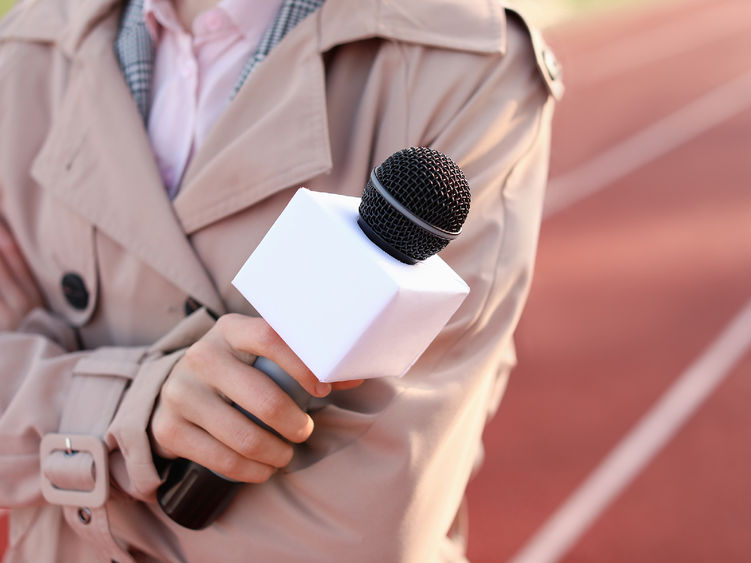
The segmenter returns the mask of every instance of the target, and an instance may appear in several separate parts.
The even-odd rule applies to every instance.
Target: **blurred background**
[[[533,288],[517,334],[518,368],[513,372],[504,401],[485,432],[486,461],[470,488],[470,560],[476,563],[617,562],[673,563],[704,562],[738,563],[751,561],[751,171],[751,2],[747,0],[665,0],[652,2],[537,2],[534,12],[561,63],[567,90],[555,116],[551,173]]]
[[[517,334],[518,363],[499,411],[485,432],[486,461],[469,488],[470,535],[469,554],[473,563],[618,562],[672,563],[751,562],[751,273],[751,1],[745,0],[518,0],[538,25],[560,60],[567,90],[555,117],[551,175],[532,292]],[[4,544],[5,524],[0,522],[0,547]],[[0,12],[12,3],[0,0]]]

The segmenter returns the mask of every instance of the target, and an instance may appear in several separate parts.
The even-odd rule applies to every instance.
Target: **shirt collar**
[[[257,42],[263,32],[273,19],[282,4],[283,0],[221,0],[217,5],[231,20],[237,28],[244,36]],[[145,23],[154,41],[158,39],[161,27],[180,33],[184,31],[180,23],[172,0],[144,0],[143,9]]]
[[[148,30],[155,43],[158,40],[161,32],[161,28],[165,28],[177,33],[182,31],[174,6],[170,0],[144,0],[143,9],[144,19]]]
[[[248,38],[251,34],[256,42],[271,23],[282,4],[284,0],[221,0],[219,5],[227,14],[232,20],[241,32]]]

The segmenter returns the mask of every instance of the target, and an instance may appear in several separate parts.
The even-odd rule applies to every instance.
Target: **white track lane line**
[[[751,348],[751,300],[701,356],[677,379],[652,408],[606,457],[584,482],[546,522],[522,549],[511,559],[512,563],[551,563],[557,561],[568,552],[594,521],[666,445]]]
[[[751,31],[751,2],[735,2],[716,5],[707,5],[702,9],[691,8],[685,10],[686,16],[671,20],[667,23],[604,46],[593,49],[576,57],[576,67],[575,80],[577,88],[589,87],[634,69],[684,53],[699,49],[703,46],[740,33]]]
[[[751,72],[726,84],[719,86],[675,112],[612,147],[572,170],[552,179],[549,184],[542,217],[546,218],[611,185],[618,180],[672,151],[751,107]]]

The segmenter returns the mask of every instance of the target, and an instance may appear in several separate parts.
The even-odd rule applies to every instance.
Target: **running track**
[[[747,0],[683,0],[631,8],[611,15],[555,26],[545,34],[563,62],[568,92],[556,115],[551,179],[532,294],[517,334],[519,362],[499,411],[485,433],[487,460],[470,487],[470,560],[474,563],[620,562],[671,563],[751,561],[751,305],[751,3]]]
[[[470,487],[470,559],[475,563],[617,562],[671,563],[751,561],[751,230],[751,4],[746,0],[681,0],[557,26],[546,33],[566,70],[567,95],[557,111],[550,187],[533,290],[517,335],[519,363],[499,412],[486,431],[487,460]]]

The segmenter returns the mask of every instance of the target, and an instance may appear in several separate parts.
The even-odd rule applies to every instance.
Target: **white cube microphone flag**
[[[388,254],[370,240],[358,225],[360,198],[313,192],[301,187],[235,278],[233,284],[316,376],[319,380],[329,382],[386,376],[401,376],[407,371],[449,320],[469,291],[468,286],[442,259],[434,255],[415,265],[405,264]]]

